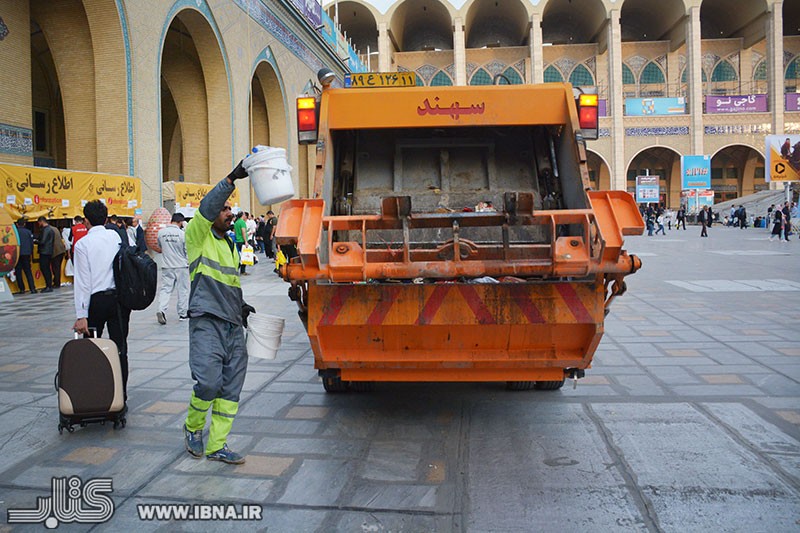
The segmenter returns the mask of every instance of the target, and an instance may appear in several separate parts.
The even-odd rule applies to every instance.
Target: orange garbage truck
[[[624,277],[640,269],[640,260],[623,249],[624,235],[641,235],[645,226],[632,196],[624,191],[593,191],[587,170],[585,139],[597,137],[597,95],[575,95],[570,84],[414,87],[412,74],[353,74],[344,87],[334,88],[321,70],[322,90],[297,99],[299,140],[317,148],[313,197],[286,201],[280,212],[275,241],[291,258],[278,272],[290,284],[289,297],[297,303],[326,392],[368,389],[375,382],[506,382],[509,389],[559,389],[567,378],[582,378],[603,335],[604,320],[612,300],[626,291]]]

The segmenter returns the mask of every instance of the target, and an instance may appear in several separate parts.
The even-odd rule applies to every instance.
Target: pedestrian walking
[[[113,267],[114,259],[123,242],[119,232],[103,227],[108,215],[107,206],[98,200],[92,200],[84,206],[85,221],[88,227],[88,233],[73,245],[74,259],[74,301],[76,317],[73,330],[88,337],[90,328],[95,329],[98,337],[102,336],[104,329],[107,325],[110,339],[117,345],[121,366],[124,396],[127,400],[128,359],[127,354],[127,338],[129,330],[130,310],[119,304],[116,295]]]
[[[278,219],[277,218],[272,210],[267,211],[267,233],[268,237],[267,242],[267,247],[268,255],[271,259],[275,258],[276,251],[275,240],[275,233]]]
[[[131,225],[133,229],[133,233],[136,251],[138,253],[145,252],[147,249],[145,238],[145,234],[141,224],[141,217],[137,215],[133,217]]]
[[[240,211],[236,216],[236,219],[234,225],[234,231],[235,243],[238,254],[241,256],[242,247],[247,243],[247,237],[246,214]],[[247,275],[245,264],[239,264],[240,274]]]
[[[189,336],[190,348],[189,359],[192,376],[195,381],[183,430],[185,448],[191,456],[199,458],[205,453],[206,458],[232,464],[244,464],[245,458],[228,447],[227,438],[238,410],[240,394],[246,376],[247,356],[243,328],[249,314],[256,311],[243,301],[239,275],[235,269],[239,264],[239,253],[226,235],[232,219],[229,197],[235,189],[234,181],[248,176],[241,163],[204,197],[195,215],[186,228],[186,245],[190,265],[191,291],[189,309]],[[212,411],[208,439],[204,447],[203,432],[209,407]]]
[[[785,206],[781,210],[783,214],[784,218],[784,238],[787,243],[789,241],[789,237],[792,233],[791,228],[792,228],[791,219],[792,218],[790,205],[788,201],[783,205]]]
[[[708,214],[708,206],[703,206],[703,208],[699,211],[698,216],[698,221],[702,227],[700,237],[708,237],[707,230],[707,221],[709,217]]]
[[[66,246],[62,238],[61,232],[55,227],[49,224],[47,229],[53,233],[53,254],[51,258],[50,265],[53,283],[52,284],[53,289],[61,289],[61,276],[62,264],[66,254],[67,250]]]
[[[685,209],[682,205],[677,212],[677,217],[676,230],[681,228],[682,225],[684,231],[686,229],[686,223],[685,225],[686,213]]]
[[[783,212],[779,209],[775,209],[773,212],[773,223],[772,230],[771,234],[769,238],[770,242],[777,238],[780,242],[782,239],[781,235],[783,231],[784,221],[784,217]]]
[[[162,251],[161,280],[161,286],[159,296],[159,310],[157,314],[157,321],[164,326],[167,322],[166,315],[168,309],[170,297],[173,291],[177,289],[177,310],[180,321],[188,319],[188,311],[190,284],[189,279],[189,268],[186,249],[184,232],[181,228],[186,218],[180,213],[172,214],[171,223],[160,229],[157,235],[158,244]]]
[[[655,232],[656,236],[660,231],[662,235],[665,235],[664,217],[663,213],[659,212],[656,219],[656,223],[658,226],[658,228]]]
[[[22,276],[23,272],[28,282],[28,287],[31,294],[37,293],[31,267],[31,258],[33,254],[33,234],[26,226],[26,220],[22,218],[17,221],[17,231],[19,235],[20,245],[19,253],[20,255],[15,270],[16,282],[21,294],[25,294],[25,282]]]
[[[746,228],[748,224],[747,221],[747,216],[746,209],[744,205],[741,205],[738,211],[739,223],[739,228],[742,229]]]
[[[772,229],[770,225],[773,220],[773,212],[775,209],[775,204],[771,204],[767,211],[766,223],[765,225],[768,232]]]
[[[40,216],[37,221],[38,226],[40,229],[38,240],[39,262],[40,270],[45,280],[45,288],[40,292],[48,293],[53,291],[52,286],[53,285],[52,272],[50,265],[53,256],[54,242],[54,233],[49,229],[49,225],[47,220],[44,216]]]

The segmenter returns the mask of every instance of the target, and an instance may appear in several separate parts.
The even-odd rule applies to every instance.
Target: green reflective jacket
[[[218,236],[212,228],[212,224],[224,206],[225,202],[236,187],[224,178],[203,198],[197,211],[187,227],[185,237],[190,272],[191,286],[189,309],[189,316],[212,315],[241,326],[242,294],[239,275],[239,255],[231,240],[226,235]]]

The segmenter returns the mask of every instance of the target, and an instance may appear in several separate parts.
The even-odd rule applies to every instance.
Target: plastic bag
[[[275,269],[277,270],[283,265],[287,263],[288,261],[282,250],[279,249],[276,254],[275,263]]]
[[[73,262],[71,259],[67,259],[65,266],[65,276],[70,277],[74,277],[74,267]]]
[[[254,265],[255,257],[253,248],[249,245],[243,245],[241,249],[241,256],[240,261],[242,265],[250,266]]]

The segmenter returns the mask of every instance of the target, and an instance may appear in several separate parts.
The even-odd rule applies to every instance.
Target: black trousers
[[[44,276],[46,288],[51,288],[53,284],[52,283],[52,274],[50,266],[52,255],[50,254],[40,254],[39,260],[40,270]]]
[[[88,314],[88,327],[96,329],[98,337],[102,336],[104,326],[108,326],[109,337],[117,346],[120,358],[124,391],[127,399],[128,362],[127,353],[127,338],[129,331],[130,310],[120,306],[113,291],[108,291],[92,294]]]
[[[65,254],[58,254],[60,255],[53,256],[50,263],[50,267],[52,272],[53,278],[53,287],[61,287],[61,268],[62,264]]]
[[[35,289],[35,283],[31,268],[31,255],[21,255],[15,268],[15,273],[18,286],[21,292],[25,292],[25,283],[22,277],[22,273],[24,273],[29,285],[29,290],[34,291]]]

